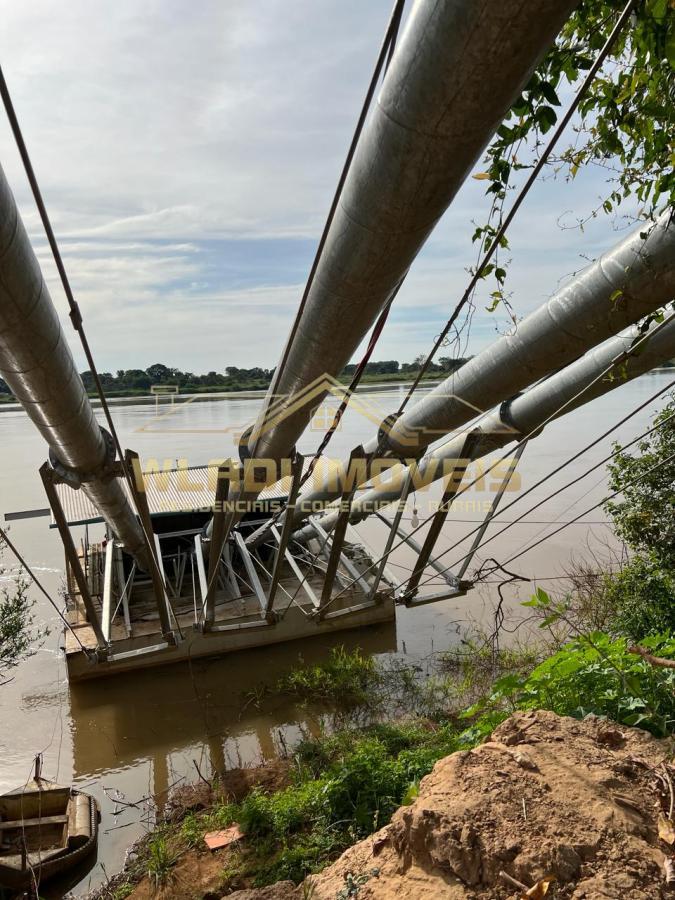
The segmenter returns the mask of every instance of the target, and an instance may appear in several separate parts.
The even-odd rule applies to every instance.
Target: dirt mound
[[[661,801],[654,770],[672,757],[672,746],[635,729],[620,729],[594,716],[581,721],[539,711],[516,714],[496,729],[490,741],[471,751],[456,753],[440,761],[421,784],[418,798],[409,806],[399,809],[387,827],[345,852],[336,863],[298,888],[276,884],[275,900],[357,898],[361,900],[391,900],[395,898],[461,900],[498,900],[523,894],[501,872],[530,888],[547,875],[555,878],[546,898],[644,900],[672,896],[665,883],[663,850],[668,846],[659,841],[657,826]],[[255,890],[231,893],[233,900],[264,900],[269,896]]]

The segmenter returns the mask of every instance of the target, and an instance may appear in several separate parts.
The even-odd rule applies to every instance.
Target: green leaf
[[[557,115],[551,106],[542,106],[537,109],[536,115],[536,119],[542,132],[545,133],[557,122]]]
[[[547,82],[542,82],[540,89],[545,99],[554,106],[561,106],[560,101],[552,84]]]
[[[646,7],[649,14],[656,19],[663,19],[666,15],[668,7],[668,0],[648,0]]]

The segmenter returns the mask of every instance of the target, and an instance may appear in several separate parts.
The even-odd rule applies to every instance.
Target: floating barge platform
[[[358,628],[394,620],[398,581],[387,568],[376,578],[375,556],[351,526],[347,526],[338,548],[316,521],[315,538],[303,546],[290,546],[279,528],[272,528],[270,541],[249,549],[244,538],[272,515],[289,493],[290,477],[265,490],[225,544],[216,566],[209,572],[208,548],[204,547],[203,527],[213,514],[214,485],[219,475],[216,467],[202,467],[143,473],[146,506],[161,572],[162,587],[158,598],[157,580],[141,570],[110,534],[104,541],[89,543],[87,536],[76,550],[70,531],[72,527],[103,522],[87,495],[63,482],[46,486],[52,509],[52,527],[59,527],[66,551],[67,617],[69,628],[63,630],[69,680],[76,681],[310,637],[318,634]]]

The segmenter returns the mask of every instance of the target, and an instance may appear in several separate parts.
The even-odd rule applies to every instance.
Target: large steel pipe
[[[146,561],[143,534],[119,481],[110,471],[115,455],[109,436],[99,426],[68,346],[55,309],[4,173],[0,167],[0,373],[47,442],[52,463],[59,473],[74,485],[80,484],[124,546],[144,567]]]
[[[470,458],[478,459],[538,431],[548,421],[560,417],[633,379],[675,356],[675,319],[658,329],[634,355],[630,355],[616,368],[611,377],[598,378],[615,360],[628,351],[640,335],[639,329],[634,327],[607,341],[564,369],[522,394],[494,409],[475,431],[479,439],[474,445]],[[401,464],[390,472],[387,481],[363,494],[351,506],[350,521],[356,523],[400,498],[407,468]],[[422,458],[418,464],[417,490],[443,477],[462,456],[466,435],[462,434],[449,440]],[[323,529],[330,531],[336,522],[338,510],[329,509],[319,520]],[[310,525],[294,533],[293,539],[303,541],[315,535]]]
[[[568,0],[417,0],[388,70],[381,92],[362,134],[304,310],[247,444],[249,452],[259,458],[278,460],[287,457],[326,390],[325,376],[339,375],[455,195],[535,67],[578,2]]]
[[[565,365],[595,345],[675,298],[675,224],[667,211],[653,226],[643,225],[614,248],[606,253],[552,297],[549,301],[519,323],[513,334],[504,337],[476,356],[405,413],[386,433],[384,447],[393,454],[414,454],[495,402],[513,395],[547,374]]]
[[[378,456],[415,457],[429,444],[468,422],[481,412],[529,387],[532,383],[569,363],[593,346],[675,298],[675,224],[666,212],[651,228],[646,224],[586,269],[545,304],[519,323],[514,333],[499,340],[469,361],[366,446],[367,453],[374,453],[379,444]],[[340,496],[340,488],[330,467],[324,480],[300,495],[294,516],[296,523],[303,517],[302,509],[317,509]]]

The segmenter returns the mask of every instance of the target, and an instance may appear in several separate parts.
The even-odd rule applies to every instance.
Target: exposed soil
[[[208,809],[217,799],[235,803],[239,802],[254,788],[259,788],[267,792],[278,791],[288,785],[289,760],[280,759],[268,762],[263,766],[251,768],[238,768],[219,773],[216,781],[212,783],[205,780],[178,788],[170,796],[162,818],[166,822],[180,821],[187,813]]]
[[[503,878],[502,870],[529,888],[547,876],[555,877],[546,896],[558,900],[640,900],[675,896],[665,881],[664,860],[669,847],[659,839],[657,825],[662,800],[654,770],[674,755],[672,745],[636,729],[621,729],[593,716],[581,721],[543,711],[516,713],[496,729],[490,741],[470,751],[458,752],[440,761],[420,785],[419,797],[410,805],[399,809],[388,826],[345,852],[335,863],[297,888],[288,882],[263,889],[247,889],[226,893],[234,900],[399,900],[504,900],[524,894]],[[132,898],[217,898],[224,896],[223,873],[228,851],[212,853],[191,851],[176,864],[173,880],[157,895],[145,880],[135,888]]]

